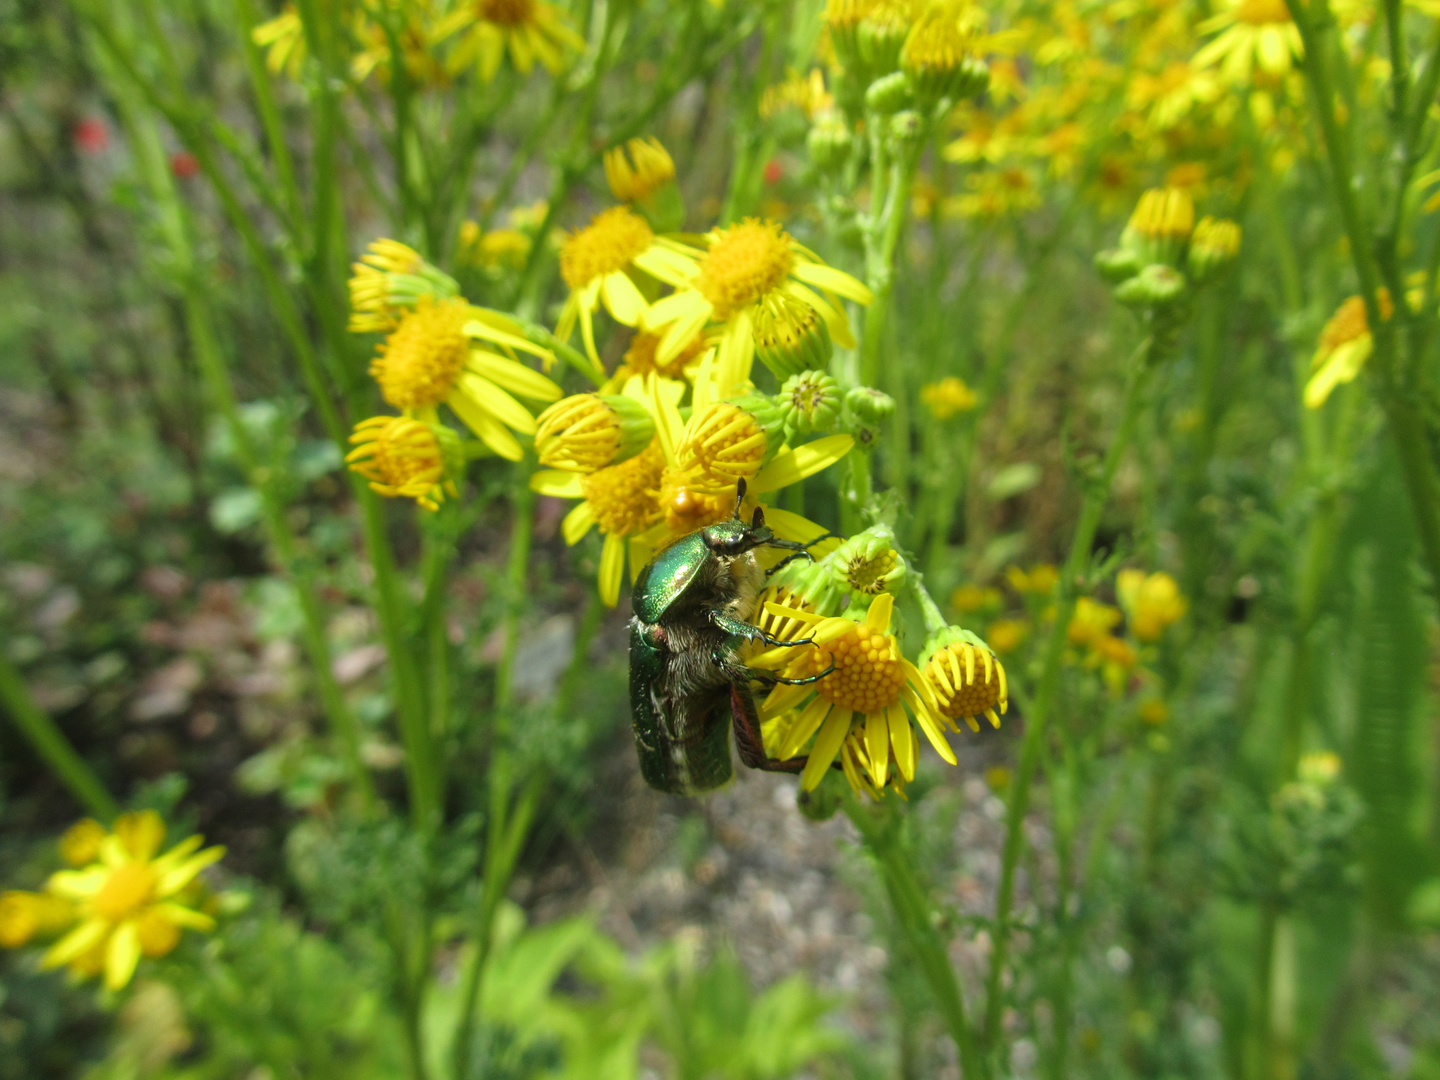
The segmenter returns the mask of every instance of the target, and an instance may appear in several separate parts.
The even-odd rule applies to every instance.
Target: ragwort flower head
[[[954,376],[949,376],[936,382],[922,386],[920,393],[921,400],[937,420],[948,420],[961,413],[973,410],[979,404],[979,397],[963,380]]]
[[[912,717],[940,756],[952,765],[957,761],[945,738],[934,695],[913,664],[902,656],[890,625],[894,597],[885,592],[873,599],[863,620],[833,617],[767,604],[771,612],[797,621],[814,645],[775,647],[751,659],[752,668],[775,670],[788,679],[822,676],[809,686],[775,686],[761,707],[762,720],[794,713],[787,730],[777,733],[780,758],[789,760],[810,745],[809,757],[800,779],[803,790],[814,790],[838,756],[852,788],[878,797],[888,783],[903,793],[903,784],[914,779],[918,745],[911,724]]]
[[[988,645],[974,634],[952,625],[935,635],[927,642],[919,667],[936,700],[938,712],[949,721],[964,720],[974,732],[979,730],[978,717],[985,717],[995,729],[1000,725],[999,716],[1008,710],[1008,685],[1003,665]]]
[[[944,97],[956,100],[979,95],[989,82],[987,64],[973,53],[974,35],[966,24],[966,5],[950,1],[930,4],[910,29],[901,52],[900,62],[901,68],[922,104],[937,102]]]
[[[1314,410],[1322,406],[1337,385],[1354,381],[1373,350],[1373,336],[1369,326],[1367,310],[1362,296],[1352,296],[1342,303],[1323,329],[1317,349],[1311,360],[1311,374],[1304,391],[1304,404]],[[1394,311],[1388,290],[1381,288],[1377,294],[1378,303],[1382,316],[1388,320]]]
[[[537,419],[536,447],[540,465],[584,474],[631,459],[651,444],[655,435],[655,422],[642,402],[628,395],[600,394],[581,394],[568,397],[547,408]]]
[[[1200,33],[1222,32],[1195,55],[1193,62],[1199,68],[1219,66],[1225,78],[1237,86],[1249,85],[1256,62],[1264,73],[1271,76],[1288,75],[1294,61],[1303,56],[1303,41],[1284,0],[1231,0],[1228,10],[1200,24]]]
[[[831,375],[818,371],[805,371],[791,377],[782,385],[778,398],[787,436],[822,433],[831,429],[839,418],[843,397],[838,383]]]
[[[426,510],[435,511],[447,496],[458,497],[456,481],[463,470],[465,457],[458,434],[443,425],[428,423],[407,417],[377,416],[357,423],[350,440],[356,447],[345,457],[349,468],[367,479],[372,490],[387,497],[410,497]]]
[[[1122,607],[1127,615],[1130,631],[1137,640],[1147,643],[1158,641],[1168,627],[1182,618],[1188,609],[1188,602],[1171,576],[1163,572],[1147,575],[1143,570],[1127,569],[1117,575],[1116,592]]]
[[[905,559],[899,554],[896,536],[888,526],[875,525],[841,543],[824,561],[836,586],[858,596],[872,597],[883,592],[895,593],[905,580],[908,568]]]
[[[706,250],[700,251],[672,241],[661,241],[669,260],[654,259],[642,266],[676,288],[676,292],[652,305],[642,320],[642,328],[662,334],[656,362],[666,363],[712,320],[723,324],[719,350],[719,384],[734,388],[748,380],[755,352],[754,322],[759,306],[779,292],[816,310],[824,320],[832,340],[846,348],[855,346],[840,296],[868,305],[871,291],[854,277],[825,265],[775,222],[749,219],[739,224],[714,230],[706,236]]]
[[[529,74],[537,61],[552,74],[563,72],[569,54],[584,51],[585,41],[571,26],[568,16],[554,5],[543,0],[467,0],[435,27],[432,40],[439,42],[460,31],[461,35],[446,64],[454,73],[474,64],[485,83],[493,79],[507,53],[514,68],[521,74]]]
[[[372,242],[363,256],[352,267],[352,275],[348,283],[351,307],[348,329],[354,333],[389,332],[396,327],[408,309],[415,307],[422,299],[443,300],[459,295],[458,283],[428,262],[414,249],[394,239],[382,238]]]
[[[560,272],[570,291],[557,328],[557,336],[566,341],[578,320],[587,352],[598,368],[600,363],[595,344],[593,315],[602,303],[617,321],[627,326],[636,326],[649,307],[631,275],[631,267],[643,265],[643,257],[652,251],[656,236],[645,219],[628,208],[620,205],[596,214],[588,226],[568,236],[560,247]]]
[[[44,967],[70,965],[84,974],[104,971],[106,987],[116,991],[128,984],[142,955],[156,958],[171,952],[178,943],[183,929],[213,930],[215,919],[193,907],[192,887],[201,871],[225,855],[222,847],[201,848],[203,838],[194,835],[160,855],[165,833],[164,823],[153,811],[122,815],[99,847],[99,861],[83,869],[62,871],[52,875],[46,891],[75,905],[79,925],[54,944],[45,954]]]

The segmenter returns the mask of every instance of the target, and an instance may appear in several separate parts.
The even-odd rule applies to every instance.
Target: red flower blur
[[[178,151],[170,155],[170,168],[173,175],[181,179],[190,179],[199,173],[200,169],[198,161],[193,154],[185,151]]]
[[[766,163],[764,169],[763,176],[765,183],[774,185],[779,182],[783,175],[783,168],[778,159],[773,158]]]
[[[100,119],[91,117],[80,120],[74,125],[72,136],[76,147],[85,154],[99,154],[107,148],[109,139],[107,126]]]

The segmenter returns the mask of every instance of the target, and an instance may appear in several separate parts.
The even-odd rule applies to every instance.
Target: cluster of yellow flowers
[[[528,75],[537,62],[553,74],[563,71],[570,57],[584,50],[586,41],[573,29],[568,15],[546,0],[465,0],[452,6],[429,0],[348,0],[340,4],[340,24],[345,30],[350,75],[358,84],[373,75],[388,81],[394,45],[398,43],[408,77],[420,85],[444,87],[452,76],[472,67],[484,82],[492,81],[506,57],[517,72]],[[294,3],[287,3],[280,15],[254,28],[251,39],[265,51],[269,69],[299,79],[308,57],[306,27]]]
[[[202,848],[203,837],[193,835],[161,854],[166,829],[158,814],[152,811],[122,814],[109,830],[94,820],[85,819],[68,829],[59,842],[60,856],[73,868],[53,873],[42,892],[14,891],[0,892],[0,945],[15,949],[36,940],[53,940],[42,959],[44,968],[66,967],[80,979],[102,974],[107,988],[117,991],[130,981],[141,957],[162,957],[176,948],[184,929],[213,931],[216,920],[205,910],[212,901],[198,875],[226,853],[223,847]]]

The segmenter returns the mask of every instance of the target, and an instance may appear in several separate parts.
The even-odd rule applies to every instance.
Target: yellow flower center
[[[156,874],[149,863],[131,861],[112,871],[92,901],[93,914],[109,922],[121,922],[135,914],[151,901],[157,882]]]
[[[952,720],[981,716],[998,705],[1001,697],[1000,665],[997,659],[966,643],[955,642],[934,653],[926,664],[922,676],[934,691],[941,714]]]
[[[724,494],[734,489],[739,478],[753,478],[763,463],[768,441],[765,430],[753,414],[731,402],[718,402],[689,427],[677,454],[683,466],[690,469],[695,490],[705,494]]]
[[[1235,18],[1237,22],[1253,25],[1282,24],[1292,22],[1289,10],[1284,0],[1242,0],[1235,10]]]
[[[379,384],[385,400],[397,408],[407,410],[431,408],[444,401],[452,391],[468,357],[469,342],[462,330],[469,318],[469,305],[462,299],[448,299],[437,302],[423,297],[418,305],[404,316],[399,326],[379,347],[369,371]]]
[[[952,71],[962,63],[967,53],[967,36],[961,29],[957,12],[944,6],[929,9],[908,35],[902,51],[902,63],[907,70],[931,69],[941,71]]]
[[[868,557],[858,552],[851,557],[844,570],[845,583],[855,591],[869,595],[877,595],[885,590],[887,576],[895,570],[898,560],[898,553],[892,549],[885,549]]]
[[[905,681],[905,673],[897,641],[892,635],[874,630],[865,624],[858,622],[840,638],[811,651],[802,665],[809,668],[809,674],[819,674],[833,663],[835,671],[815,684],[818,694],[838,706],[862,714],[879,712],[897,701]]]
[[[527,25],[534,21],[535,0],[479,0],[477,11],[480,20],[506,27],[517,27]]]
[[[790,273],[795,261],[790,238],[777,223],[750,219],[740,224],[722,230],[701,265],[696,287],[714,307],[716,319],[723,320],[732,312],[755,302],[780,285]]]
[[[635,334],[622,361],[634,373],[643,376],[653,371],[665,375],[675,376],[707,347],[702,333],[698,335],[667,364],[662,366],[655,361],[657,348],[661,339],[659,335],[641,331]]]
[[[591,472],[609,465],[621,448],[621,432],[618,414],[602,399],[593,393],[568,397],[545,410],[538,419],[538,427],[535,442],[540,463],[549,467]]]
[[[400,495],[423,499],[444,479],[445,465],[443,452],[436,434],[428,424],[407,417],[375,417],[359,423],[350,440],[359,445],[347,458],[348,467],[373,482],[383,495]]]
[[[657,439],[642,453],[621,463],[601,469],[581,479],[582,490],[594,513],[602,532],[630,536],[643,532],[661,518],[658,496],[664,463],[663,453]]]
[[[595,216],[590,225],[566,238],[560,250],[560,264],[562,276],[571,290],[580,289],[598,277],[621,270],[635,257],[645,251],[653,241],[654,235],[646,221],[625,207],[613,207]]]
[[[667,527],[673,535],[684,535],[727,518],[734,512],[734,490],[711,493],[703,478],[692,470],[680,467],[666,467],[661,478],[659,500]]]

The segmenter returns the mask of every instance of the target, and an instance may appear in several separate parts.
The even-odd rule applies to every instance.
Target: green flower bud
[[[849,592],[868,597],[884,592],[894,593],[904,583],[908,570],[906,562],[900,554],[894,532],[886,525],[875,525],[844,542],[823,561],[834,585]]]
[[[774,292],[759,308],[754,317],[753,332],[757,357],[780,380],[807,370],[822,370],[827,367],[834,349],[826,323],[817,311],[808,304],[782,293]]]
[[[911,142],[919,138],[923,132],[923,120],[919,113],[908,109],[896,113],[891,119],[890,124],[891,136],[898,142]]]
[[[882,0],[860,20],[857,28],[856,42],[860,58],[873,77],[881,76],[897,70],[901,51],[910,28],[905,0]]]
[[[901,54],[901,67],[909,79],[918,99],[927,106],[945,98],[957,101],[980,94],[988,86],[989,76],[988,67],[981,58],[968,54],[972,36],[963,28],[955,10],[944,5],[933,5],[925,11],[909,32]]]
[[[1112,284],[1119,284],[1138,274],[1143,265],[1135,252],[1125,248],[1117,248],[1100,251],[1094,258],[1094,265],[1101,275]]]
[[[895,401],[887,394],[872,387],[854,387],[846,393],[845,403],[846,409],[862,423],[875,424],[887,419],[895,411]]]
[[[817,118],[807,137],[807,147],[811,160],[817,169],[825,173],[833,173],[842,169],[850,153],[853,141],[852,133],[842,117],[834,112],[828,112]]]
[[[1119,285],[1114,291],[1115,298],[1128,306],[1165,308],[1171,306],[1185,296],[1187,288],[1186,276],[1169,265],[1156,263],[1146,266],[1138,274]]]
[[[844,778],[841,772],[830,768],[814,790],[808,791],[801,787],[797,789],[797,806],[802,815],[809,820],[817,822],[828,821],[834,817],[842,803]]]
[[[900,72],[893,72],[877,79],[866,89],[865,100],[868,109],[881,115],[888,115],[906,108],[912,103],[913,96],[911,88],[904,74]]]
[[[1182,265],[1181,255],[1194,227],[1194,209],[1192,200],[1184,190],[1175,188],[1147,190],[1141,197],[1121,237],[1121,247],[1132,251],[1142,264],[1164,263],[1177,268]]]
[[[842,394],[838,383],[832,376],[820,371],[806,371],[790,377],[782,386],[777,398],[784,420],[787,438],[802,435],[827,433],[837,422],[842,401]]]

